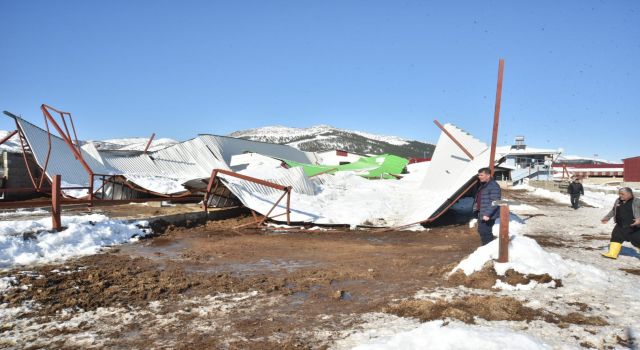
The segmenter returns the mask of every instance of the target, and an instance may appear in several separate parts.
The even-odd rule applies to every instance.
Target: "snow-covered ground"
[[[640,317],[640,276],[623,271],[623,269],[639,270],[640,256],[627,242],[618,260],[605,259],[599,255],[606,250],[613,223],[601,224],[599,220],[609,209],[617,196],[587,191],[583,199],[593,207],[583,207],[578,210],[570,209],[568,195],[527,187],[520,187],[530,195],[553,199],[563,205],[543,206],[524,205],[514,208],[510,223],[510,262],[505,264],[493,263],[498,275],[511,268],[524,274],[547,274],[562,281],[560,287],[553,282],[512,286],[498,280],[492,290],[463,287],[442,287],[420,291],[414,295],[414,300],[455,300],[470,296],[511,297],[530,308],[561,315],[579,312],[588,317],[601,317],[607,325],[565,323],[559,324],[537,319],[533,321],[490,321],[476,316],[474,324],[466,324],[453,319],[438,320],[422,323],[415,319],[380,313],[357,315],[360,325],[343,331],[340,339],[332,346],[336,349],[436,349],[577,349],[585,347],[623,349],[630,334],[640,335],[640,328],[637,321]],[[149,232],[145,222],[129,223],[111,220],[100,215],[64,218],[63,225],[70,227],[61,233],[50,233],[50,219],[0,222],[0,263],[3,267],[60,260],[77,255],[95,253],[102,247],[125,242]],[[150,322],[161,326],[166,323],[145,310],[99,309],[83,314],[72,313],[65,322],[71,325],[82,322],[121,322],[122,318],[134,322]],[[0,307],[0,319],[12,325],[10,337],[23,339],[31,337],[36,341],[39,329],[18,317],[25,309]],[[498,244],[494,242],[479,248],[453,268],[469,275],[497,257]],[[256,297],[255,293],[245,295],[209,296],[212,310],[219,316],[227,309]],[[79,346],[100,344],[101,335],[88,333],[75,336],[71,343]],[[14,277],[0,278],[0,292],[12,288],[21,288]],[[53,323],[45,327],[59,328],[61,323]],[[555,243],[539,245],[536,240]],[[17,329],[27,335],[20,336]]]
[[[153,301],[149,303],[148,308],[130,307],[103,307],[90,311],[64,309],[53,319],[46,321],[30,317],[20,317],[31,312],[38,306],[27,304],[20,307],[9,308],[0,304],[0,318],[3,326],[0,348],[54,348],[58,347],[82,349],[89,348],[109,348],[109,342],[114,334],[125,334],[140,325],[145,325],[139,332],[141,337],[148,338],[147,348],[178,348],[185,345],[175,339],[153,338],[154,332],[174,333],[177,328],[184,326],[183,319],[191,319],[189,332],[196,336],[202,332],[215,332],[228,327],[228,314],[238,309],[248,312],[256,298],[261,298],[263,302],[269,302],[272,298],[264,297],[255,291],[242,293],[220,293],[214,296],[184,298],[177,303],[173,302]],[[67,329],[83,329],[77,333],[69,334],[59,331]],[[227,339],[231,342],[235,339]]]
[[[570,208],[568,195],[524,186],[518,188],[529,191],[530,195],[553,199],[567,206],[534,207],[529,205],[514,210],[510,222],[510,262],[505,264],[494,263],[494,268],[499,275],[511,268],[524,274],[547,274],[561,280],[562,286],[558,288],[555,283],[541,284],[533,281],[526,285],[511,286],[498,280],[492,291],[462,287],[443,288],[422,291],[413,296],[417,300],[452,300],[472,295],[487,295],[511,297],[521,301],[525,306],[564,315],[579,311],[590,317],[599,316],[609,324],[603,326],[570,324],[561,326],[539,320],[529,322],[521,321],[489,321],[476,317],[474,325],[468,325],[454,320],[420,323],[416,320],[384,314],[368,314],[361,317],[363,323],[335,345],[335,349],[421,349],[428,345],[429,349],[551,349],[607,348],[626,349],[629,334],[637,338],[640,330],[637,321],[640,317],[640,276],[628,273],[621,269],[640,269],[640,254],[626,242],[618,260],[605,259],[599,254],[606,251],[613,223],[601,224],[600,220],[613,204],[616,196],[587,191],[583,199],[595,208],[581,208],[577,210]],[[498,245],[496,241],[479,248],[456,267],[468,274],[481,269],[486,262],[498,257]],[[550,247],[542,247],[527,235],[544,238],[557,243]],[[493,231],[497,236],[497,224]]]
[[[0,221],[0,269],[13,267],[17,265],[25,265],[45,263],[64,260],[73,257],[98,253],[101,248],[131,241],[152,233],[147,221],[140,221],[128,222],[120,220],[112,220],[102,214],[93,214],[78,216],[62,216],[62,225],[67,228],[61,232],[51,232],[52,222],[50,217],[34,220],[10,220]]]

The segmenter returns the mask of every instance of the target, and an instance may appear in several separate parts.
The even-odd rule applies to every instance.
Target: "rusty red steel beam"
[[[269,215],[277,206],[286,194],[287,196],[287,202],[285,215],[287,215],[287,223],[290,223],[290,198],[292,187],[290,186],[285,186],[273,183],[268,181],[222,169],[213,169],[207,186],[207,190],[204,195],[204,203],[205,213],[208,209],[208,201],[214,182],[217,184],[216,178],[218,177],[218,174],[223,174],[255,183],[268,187],[280,190],[284,192],[274,204],[265,216],[257,225],[259,226],[263,224],[265,220],[269,219]]]
[[[143,154],[146,154],[148,149],[150,146],[156,134],[154,133],[153,132],[143,152]]]
[[[64,128],[66,133],[65,134],[68,139],[72,141],[71,136],[70,138],[70,133],[65,119],[64,114],[61,113],[60,115],[63,123]]]
[[[49,127],[49,122],[48,124],[47,120],[45,116],[45,124],[47,132],[48,138],[48,149],[46,158],[44,166],[42,169],[42,172],[40,180],[38,185],[38,189],[42,187],[44,178],[45,178],[47,170],[51,152],[52,148],[51,135]]]
[[[39,191],[33,188],[2,188],[1,190],[0,188],[0,192],[9,193],[32,193],[37,194],[35,193],[43,194],[47,194],[51,193],[52,188],[41,188]]]
[[[52,229],[58,232],[62,230],[61,213],[61,175],[54,175],[52,181],[52,190],[51,209],[52,221]]]
[[[218,169],[213,169],[207,187],[207,189],[204,195],[203,202],[203,208],[206,214],[207,212],[208,214],[208,203],[212,187],[213,187],[214,181],[215,183],[214,193],[218,185],[218,181],[216,181],[217,177]]]
[[[254,217],[255,221],[236,226],[231,229],[236,229],[246,227],[252,225],[256,225],[257,229],[258,228],[260,227],[259,223],[259,219],[258,217],[254,215]],[[270,219],[282,216],[288,213],[282,213],[280,214],[274,215],[268,218],[270,218]]]
[[[63,112],[59,111],[52,107],[42,103],[41,108],[46,120],[47,119],[50,121],[54,127],[58,132],[67,145],[86,171],[88,175],[94,174],[92,170],[85,161],[82,156],[78,150],[73,144],[68,135],[65,135],[61,128],[49,112],[48,109],[50,109],[59,113],[65,113],[70,114],[67,112]]]
[[[31,171],[31,167],[30,166],[27,158],[27,154],[25,146],[24,135],[16,119],[16,124],[17,128],[19,131],[19,137],[21,145],[23,158],[27,172],[29,176],[34,188],[36,191],[39,189],[34,177]],[[43,171],[43,175],[44,177],[44,173]]]
[[[0,141],[0,145],[4,144],[7,141],[12,137],[19,131],[17,129],[11,132],[3,138]]]
[[[288,187],[274,204],[264,217],[258,224],[258,226],[262,225],[268,218],[269,220],[269,216],[271,213],[277,206],[284,197],[286,195],[289,193],[289,190]],[[286,211],[284,214],[286,213],[287,215],[289,212],[289,208],[287,205]],[[282,214],[278,214],[281,215],[283,215]]]
[[[227,175],[238,178],[265,186],[280,190],[285,191],[288,187],[257,178],[252,177],[245,175],[240,174],[230,171],[222,169],[213,169],[218,173]]]
[[[48,200],[27,201],[21,202],[0,202],[0,209],[14,209],[29,208],[50,207],[52,203],[50,199]]]
[[[436,120],[434,120],[434,122],[456,145],[472,160],[474,159],[473,155],[452,135]]]
[[[489,165],[491,177],[494,175],[495,159],[496,147],[497,143],[497,139],[499,124],[499,118],[501,103],[502,85],[503,81],[504,59],[500,59],[499,61],[498,76],[495,105],[491,147]]]
[[[67,113],[69,117],[72,128],[74,135],[74,137],[76,141],[76,145],[81,155],[80,148],[80,144],[78,140],[76,130],[74,124],[73,118],[70,113]],[[64,116],[63,117],[64,119]]]
[[[499,252],[498,263],[504,263],[508,262],[509,231],[509,227],[510,213],[508,205],[501,205],[500,208],[500,219],[499,242]]]
[[[152,202],[165,201],[169,200],[173,202],[182,202],[197,201],[201,200],[201,196],[193,196],[189,197],[159,198],[140,198],[116,200],[108,199],[102,199],[94,198],[92,202],[96,205],[108,206],[109,205],[116,205],[132,203],[137,203]],[[53,201],[49,200],[29,200],[27,201],[0,202],[0,209],[7,209],[32,208],[45,207],[51,207]],[[88,199],[82,199],[62,198],[58,201],[62,205],[71,205],[88,204],[92,201]]]

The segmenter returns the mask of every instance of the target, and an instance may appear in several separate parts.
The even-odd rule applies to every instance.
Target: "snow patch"
[[[360,344],[352,348],[356,350],[414,349],[481,349],[485,350],[520,349],[552,349],[549,345],[537,338],[502,327],[468,325],[457,321],[445,321],[439,320],[424,323],[412,329],[394,333],[395,329],[409,327],[408,321],[400,319],[387,319],[387,325],[384,327],[368,329],[360,333],[355,334],[341,341],[337,349],[343,349],[356,344]]]
[[[60,232],[50,232],[52,227],[50,218],[35,220],[7,221],[0,222],[0,268],[63,260],[76,256],[95,254],[103,247],[134,241],[138,238],[152,233],[147,221],[128,222],[120,220],[112,220],[101,214],[79,216],[62,216],[62,225],[68,228]]]

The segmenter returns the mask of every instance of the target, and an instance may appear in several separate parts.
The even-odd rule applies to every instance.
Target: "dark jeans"
[[[580,194],[572,194],[570,195],[571,199],[571,204],[574,209],[578,209],[579,205],[579,202]]]
[[[612,232],[611,242],[624,243],[622,242],[629,241],[634,246],[640,248],[640,227],[623,227],[617,223]]]
[[[489,243],[493,240],[495,239],[492,232],[492,228],[495,223],[495,219],[491,219],[487,221],[483,221],[481,217],[478,218],[478,223],[477,230],[482,242],[482,245],[485,245]]]

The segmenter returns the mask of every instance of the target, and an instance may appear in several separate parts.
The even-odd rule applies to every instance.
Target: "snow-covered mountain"
[[[270,126],[233,132],[229,136],[258,141],[289,145],[304,151],[321,151],[337,149],[360,154],[376,154],[389,153],[405,157],[430,157],[435,147],[434,145],[417,141],[407,140],[397,137],[372,134],[358,131],[340,129],[326,125],[318,125],[307,128],[293,128],[282,126]]]
[[[126,138],[110,139],[102,141],[88,141],[93,143],[98,150],[107,150],[130,151],[143,151],[150,138],[136,137],[134,138]],[[153,151],[165,148],[178,143],[178,141],[168,138],[153,139],[148,151]]]
[[[431,144],[410,140],[406,140],[398,137],[379,135],[357,131],[340,129],[325,125],[319,125],[306,128],[293,128],[281,126],[273,126],[237,131],[228,136],[258,141],[281,144],[286,144],[305,151],[322,151],[338,149],[357,154],[378,154],[389,153],[404,157],[431,157],[435,146]],[[148,137],[136,137],[134,138],[121,138],[98,141],[89,141],[99,150],[132,151],[143,151],[148,141]],[[179,142],[169,138],[154,139],[149,149],[151,151],[162,149]],[[18,136],[15,136],[2,145],[0,149],[16,152],[21,152]],[[9,133],[0,130],[0,137]]]

